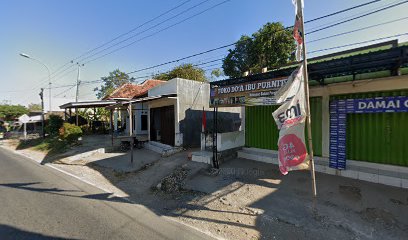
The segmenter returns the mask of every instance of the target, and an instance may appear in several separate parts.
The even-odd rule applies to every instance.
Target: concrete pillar
[[[114,131],[117,131],[118,129],[118,113],[116,109],[115,108],[113,116],[114,118],[113,122],[114,126]]]

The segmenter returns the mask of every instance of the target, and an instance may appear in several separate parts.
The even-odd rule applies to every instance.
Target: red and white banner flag
[[[303,58],[302,54],[303,46],[303,37],[304,31],[301,23],[302,19],[301,19],[303,7],[303,0],[292,0],[293,5],[294,3],[295,9],[295,22],[293,32],[293,36],[296,42],[296,51],[295,55],[297,61],[301,61]]]
[[[284,103],[276,110],[272,114],[274,119],[279,129],[280,129],[278,143],[278,148],[279,168],[282,174],[286,175],[291,170],[305,169],[309,168],[309,162],[307,158],[307,152],[304,137],[306,113],[305,104],[303,69],[302,65],[292,73],[285,86],[284,86],[277,92],[279,101]]]

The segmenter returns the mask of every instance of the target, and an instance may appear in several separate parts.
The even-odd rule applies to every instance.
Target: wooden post
[[[305,37],[304,21],[303,12],[303,8],[302,4],[300,0],[298,0],[297,3],[298,8],[300,8],[300,14],[301,28],[303,31],[303,37],[302,35],[303,43],[303,66],[304,84],[305,98],[306,102],[305,103],[306,117],[307,135],[308,139],[310,168],[312,181],[312,185],[313,197],[317,197],[316,182],[315,176],[314,159],[313,146],[312,142],[311,119],[310,111],[309,92],[308,78],[307,59],[307,54],[305,42],[306,42]]]

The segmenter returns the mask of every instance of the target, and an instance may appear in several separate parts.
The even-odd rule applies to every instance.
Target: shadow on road
[[[90,194],[80,195],[80,193],[84,193],[82,191],[72,190],[67,190],[55,188],[33,187],[32,185],[42,184],[40,183],[42,182],[32,182],[30,183],[4,183],[0,184],[0,186],[18,189],[23,190],[38,192],[56,195],[63,196],[79,198],[83,198],[97,200],[101,200],[114,202],[118,202],[129,203],[129,201],[124,198],[122,198],[114,196],[110,193],[106,193]],[[71,193],[77,193],[76,195],[74,194],[68,194]]]
[[[31,232],[14,227],[2,224],[0,224],[0,235],[2,240],[13,240],[17,239],[22,240],[64,240],[73,239],[71,238],[65,238],[53,236],[48,236],[43,234]]]

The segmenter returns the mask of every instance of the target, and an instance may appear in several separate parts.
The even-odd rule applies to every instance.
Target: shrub
[[[79,140],[77,139],[83,135],[81,128],[73,124],[65,123],[64,123],[62,127],[59,130],[59,134],[61,139],[66,141],[69,143],[75,143]]]
[[[59,130],[63,125],[63,121],[62,117],[61,117],[57,115],[50,115],[49,118],[48,124],[46,128],[46,131],[49,135],[54,136],[58,135],[59,131]]]

